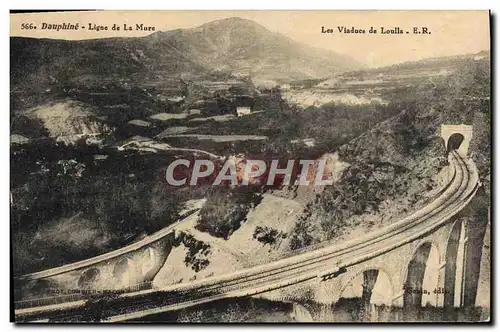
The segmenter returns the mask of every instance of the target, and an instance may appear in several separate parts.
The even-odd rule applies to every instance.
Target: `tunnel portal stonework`
[[[463,140],[457,150],[464,156],[467,156],[468,151],[470,142],[472,138],[473,131],[473,127],[470,125],[461,124],[459,125],[446,125],[442,124],[441,127],[441,131],[440,135],[443,139],[445,143],[445,147],[449,150],[450,146],[450,138],[455,134],[459,134],[463,136]]]

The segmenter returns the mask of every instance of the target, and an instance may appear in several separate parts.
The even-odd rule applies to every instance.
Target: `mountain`
[[[290,79],[321,78],[342,71],[363,68],[362,64],[346,56],[333,52],[308,46],[297,42],[283,35],[275,33],[252,21],[239,18],[229,18],[205,24],[197,28],[186,30],[175,30],[178,35],[176,40],[189,40],[188,44],[192,47],[190,54],[197,54],[202,63],[211,68],[236,72],[250,68],[254,76],[270,79]],[[172,38],[171,32],[161,33],[157,33],[157,38]]]
[[[252,71],[252,76],[280,81],[327,77],[337,72],[364,68],[362,64],[346,56],[330,51],[309,47],[280,34],[272,32],[253,21],[239,18],[229,18],[208,23],[192,29],[179,29],[163,32],[157,32],[145,37],[135,38],[111,38],[76,41],[11,37],[11,85],[23,85],[32,82],[39,84],[61,82],[68,80],[82,81],[100,79],[110,80],[124,78],[140,80],[149,80],[158,75],[169,77],[184,74],[199,74],[223,71],[229,71],[233,73]]]

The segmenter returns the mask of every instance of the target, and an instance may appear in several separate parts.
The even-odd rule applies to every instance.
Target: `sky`
[[[11,14],[11,36],[66,39],[87,39],[113,37],[134,37],[148,35],[152,31],[112,31],[89,31],[88,23],[110,27],[115,23],[119,26],[141,24],[155,27],[155,31],[163,31],[181,28],[192,28],[211,21],[231,17],[239,17],[252,20],[275,32],[285,35],[295,40],[312,46],[330,50],[347,55],[371,67],[377,67],[426,58],[472,53],[490,49],[489,11],[271,11],[258,10],[254,11],[108,11],[19,14]],[[44,22],[48,24],[77,23],[86,25],[86,29],[77,31],[59,30],[42,30],[40,25]],[[337,31],[339,26],[369,30],[371,26],[378,30],[379,34],[342,34]],[[380,26],[390,30],[398,27],[410,34],[392,35],[380,34]],[[412,34],[413,27],[426,27],[431,34]],[[38,29],[22,29],[22,23],[34,23]],[[320,33],[325,29],[333,29],[334,33]]]

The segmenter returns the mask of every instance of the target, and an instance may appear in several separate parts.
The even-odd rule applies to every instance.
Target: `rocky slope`
[[[101,137],[109,133],[113,130],[97,117],[92,106],[88,104],[72,100],[66,99],[44,104],[12,115],[11,128],[12,134],[16,134],[25,136],[29,138],[50,137],[58,141],[62,141],[67,143],[74,142],[83,137]]]
[[[469,155],[475,162],[489,196],[490,160],[490,147],[489,62],[487,58],[478,60],[469,59],[457,72],[450,76],[436,81],[436,88],[423,87],[412,90],[408,102],[402,104],[406,109],[396,116],[377,125],[357,138],[339,148],[340,159],[351,165],[336,184],[325,189],[310,206],[306,208],[298,221],[290,242],[291,247],[295,249],[323,241],[355,236],[359,232],[364,232],[381,227],[421,207],[446,180],[446,154],[444,142],[440,136],[440,125],[445,124],[471,124],[475,128],[469,150]]]

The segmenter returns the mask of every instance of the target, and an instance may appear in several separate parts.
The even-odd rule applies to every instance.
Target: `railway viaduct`
[[[143,289],[137,286],[150,283],[163,265],[172,247],[175,224],[137,243],[110,253],[72,264],[23,276],[18,280],[27,284],[40,283],[44,286],[62,289],[115,290],[124,289],[129,291],[114,298],[98,320],[113,322],[140,318],[157,313],[185,308],[227,298],[251,296],[294,303],[293,313],[298,321],[336,321],[335,304],[353,298],[361,299],[367,320],[377,314],[370,309],[373,304],[404,308],[405,320],[418,319],[419,309],[426,306],[440,307],[446,309],[475,306],[484,231],[489,220],[488,207],[478,208],[474,198],[480,184],[476,166],[467,156],[469,144],[472,137],[472,126],[442,125],[441,136],[449,153],[449,182],[430,204],[387,227],[347,242],[327,246],[284,259],[228,274],[159,289]],[[16,320],[25,321],[42,319],[71,320],[70,308],[89,306],[89,301],[81,298],[61,296],[16,302]]]

